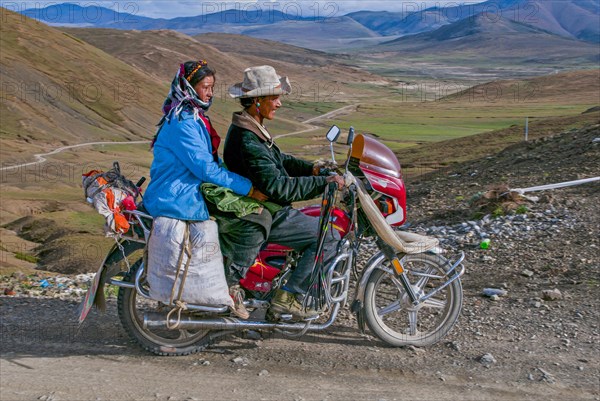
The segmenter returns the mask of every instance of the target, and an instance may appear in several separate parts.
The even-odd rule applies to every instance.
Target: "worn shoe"
[[[276,317],[282,315],[291,314],[294,319],[302,319],[300,320],[312,319],[318,316],[318,312],[313,309],[304,310],[302,303],[298,301],[295,294],[278,288],[271,302],[270,307],[267,314],[271,317]]]
[[[234,303],[234,307],[232,309],[232,314],[242,319],[249,319],[250,314],[244,305],[244,292],[239,285],[234,285],[229,288],[229,293]]]

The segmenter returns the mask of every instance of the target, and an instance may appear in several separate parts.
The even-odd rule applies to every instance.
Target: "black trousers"
[[[268,235],[267,242],[289,247],[303,253],[298,263],[285,286],[295,293],[306,293],[309,284],[308,280],[312,272],[316,255],[319,226],[319,218],[307,215],[287,205],[272,216],[272,223],[269,231],[255,221],[251,221],[234,217],[218,217],[220,241],[223,254],[228,260],[227,276],[229,284],[233,284],[243,278],[249,268],[253,263],[260,249],[265,242],[265,236]],[[324,249],[324,264],[327,265],[335,256],[340,236],[336,230],[329,229],[325,238]]]

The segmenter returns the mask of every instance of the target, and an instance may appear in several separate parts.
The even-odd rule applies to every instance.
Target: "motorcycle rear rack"
[[[149,220],[153,220],[153,217],[149,215],[138,210],[124,210],[123,214],[127,215],[131,223],[131,227],[129,231],[121,236],[121,238],[131,241],[143,243],[147,243],[151,230],[144,221],[144,219]],[[143,233],[143,239],[139,236],[135,229],[136,226],[140,227]],[[132,221],[132,217],[134,218]]]

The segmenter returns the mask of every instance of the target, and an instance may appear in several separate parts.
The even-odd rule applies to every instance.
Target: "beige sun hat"
[[[244,72],[244,78],[243,82],[235,84],[229,88],[229,95],[234,98],[247,98],[263,96],[273,96],[291,93],[291,86],[287,76],[280,77],[272,66],[266,65],[247,68]]]

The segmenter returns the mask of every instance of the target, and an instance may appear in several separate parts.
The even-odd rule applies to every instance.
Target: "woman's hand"
[[[258,201],[263,202],[268,200],[268,196],[267,196],[259,190],[254,187],[253,186],[249,193],[247,196]]]
[[[340,190],[344,187],[345,183],[344,179],[342,176],[335,174],[337,175],[331,175],[326,178],[326,182],[328,183],[332,183],[333,182],[337,183],[338,189],[339,190]]]

